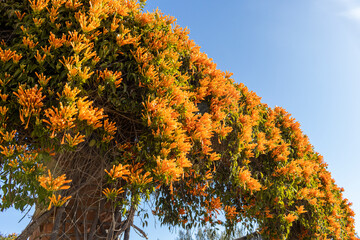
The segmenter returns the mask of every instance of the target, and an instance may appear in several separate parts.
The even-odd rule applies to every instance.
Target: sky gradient
[[[356,232],[360,232],[360,163],[359,159],[360,133],[359,121],[360,117],[360,40],[360,1],[346,0],[307,0],[297,1],[275,0],[229,0],[225,1],[205,0],[149,0],[146,8],[150,11],[158,7],[162,12],[177,17],[179,26],[190,28],[190,38],[194,40],[209,57],[213,58],[219,69],[234,72],[233,79],[238,83],[242,82],[251,90],[256,92],[270,107],[279,106],[284,107],[299,122],[304,133],[308,136],[316,151],[322,154],[337,185],[345,189],[344,196],[352,202],[355,213]],[[25,219],[20,225],[16,222],[21,218],[21,214],[16,214],[12,211],[0,214],[0,232],[20,232],[26,224]],[[171,234],[167,228],[154,227],[152,220],[149,227],[144,230],[149,233],[149,239],[169,240],[175,238],[176,234]],[[131,239],[140,240],[132,231]]]

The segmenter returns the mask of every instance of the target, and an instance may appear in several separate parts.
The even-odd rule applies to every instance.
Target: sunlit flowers
[[[261,190],[261,184],[255,179],[251,177],[251,172],[243,167],[239,169],[238,178],[240,182],[245,188],[247,188],[252,191],[257,191]]]
[[[127,179],[127,177],[130,173],[129,169],[129,165],[124,165],[120,164],[116,166],[114,164],[112,168],[110,171],[107,171],[105,168],[105,171],[112,180],[119,179],[117,178]]]
[[[140,188],[145,186],[147,184],[152,182],[152,177],[150,177],[150,173],[148,172],[143,173],[144,170],[140,167],[143,165],[139,164],[135,164],[137,165],[131,167],[130,169],[130,173],[127,180],[129,183]]]
[[[25,12],[21,14],[20,11],[15,11],[15,13],[17,17],[20,21],[22,20],[26,13]]]
[[[27,122],[26,123],[26,128],[28,127],[29,121],[31,116],[33,115],[38,116],[43,105],[43,100],[46,96],[42,96],[42,88],[38,89],[36,85],[35,87],[28,89],[24,89],[21,85],[16,93],[15,91],[14,94],[18,97],[18,101],[19,103],[22,107],[20,113],[20,119],[24,125],[25,119],[28,118]]]
[[[38,42],[35,43],[35,42],[28,37],[23,37],[22,41],[24,45],[30,48],[31,49],[33,49],[37,44],[38,46]]]
[[[45,87],[48,83],[51,78],[52,77],[46,77],[43,73],[39,74],[36,71],[35,73],[38,78],[38,83],[39,83],[41,87]]]
[[[287,221],[285,222],[291,223],[297,219],[298,217],[290,213],[288,214],[283,218]]]
[[[117,189],[112,188],[112,189],[107,188],[103,190],[103,195],[104,193],[105,197],[111,200],[115,200],[118,196],[120,194],[124,192],[125,191],[121,188]]]
[[[40,12],[45,8],[47,7],[49,0],[29,0],[30,6],[33,10],[35,13],[39,13]]]
[[[39,180],[41,186],[48,191],[56,191],[68,189],[70,188],[70,186],[65,184],[69,183],[73,180],[66,180],[66,178],[65,174],[62,175],[58,177],[54,178],[51,173],[49,169],[48,172],[48,176],[41,176],[38,178],[38,182]]]
[[[302,205],[300,206],[296,206],[297,211],[296,209],[296,211],[299,215],[303,213],[306,213],[308,211],[304,210],[304,206]]]
[[[65,106],[61,103],[59,108],[54,107],[45,110],[45,116],[49,119],[43,119],[43,123],[44,122],[48,124],[48,128],[50,128],[53,132],[52,136],[54,136],[54,132],[72,128],[74,127],[74,122],[76,119],[76,114],[78,113],[78,109],[73,106],[75,105]]]
[[[75,10],[83,4],[78,0],[65,0],[65,7],[67,8],[71,8],[69,9]]]
[[[78,119],[84,121],[86,121],[88,125],[93,127],[94,129],[98,128],[102,126],[102,124],[100,120],[107,116],[103,114],[103,109],[96,108],[92,106],[92,101],[88,101],[86,97],[78,99],[77,103],[76,103],[79,110]]]
[[[4,50],[0,47],[0,60],[4,62],[6,62],[13,58],[13,57],[16,53],[16,51],[11,51],[10,49]]]
[[[44,61],[46,57],[46,54],[45,54],[42,56],[40,55],[38,49],[37,52],[35,56],[35,60],[36,59],[38,63],[43,64]]]
[[[62,197],[60,196],[62,195],[57,195],[53,194],[51,195],[53,196],[49,197],[50,203],[48,207],[48,211],[49,210],[52,208],[52,204],[55,207],[59,207],[65,204],[71,197],[72,196]]]
[[[236,212],[236,207],[232,206],[226,206],[225,205],[224,210],[226,214],[226,218],[231,219],[235,219],[238,214],[237,210]]]
[[[100,25],[100,20],[90,16],[87,16],[86,13],[78,12],[75,15],[75,17],[80,24],[81,27],[83,31],[84,32],[86,33],[91,31],[99,27]]]
[[[15,152],[15,145],[10,145],[6,147],[5,145],[5,147],[1,145],[0,146],[0,147],[2,151],[0,153],[7,157],[8,157],[8,158],[13,156]]]
[[[107,142],[111,141],[114,137],[116,133],[117,127],[115,126],[115,122],[109,122],[108,118],[107,120],[106,118],[103,125],[105,132],[105,134],[102,140],[103,142]]]
[[[66,37],[67,36],[63,35],[62,38],[56,38],[56,37],[51,31],[50,34],[48,41],[50,45],[51,46],[56,49],[62,46],[66,41]]]
[[[122,73],[117,71],[114,72],[109,70],[106,68],[105,70],[101,71],[98,72],[98,77],[104,81],[112,82],[114,83],[116,88],[118,88],[123,79],[121,77]]]
[[[62,142],[60,143],[64,144],[66,139],[67,144],[71,147],[74,147],[81,143],[85,141],[85,137],[84,135],[80,135],[80,133],[78,133],[74,136],[71,136],[71,134],[66,133],[63,138]]]

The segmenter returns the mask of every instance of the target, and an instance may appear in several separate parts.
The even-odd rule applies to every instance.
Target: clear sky
[[[308,135],[317,152],[323,155],[337,184],[345,189],[344,195],[353,203],[353,209],[357,215],[355,219],[357,233],[360,232],[360,165],[359,157],[360,143],[360,68],[360,0],[303,0],[299,1],[277,0],[227,0],[223,1],[207,0],[148,0],[147,9],[150,11],[158,7],[162,12],[177,17],[179,25],[190,28],[190,36],[209,57],[213,58],[219,69],[233,72],[235,81],[243,83],[262,97],[262,101],[272,107],[276,105],[284,107],[300,122],[303,132]],[[0,232],[20,232],[26,223],[17,224],[22,215],[12,212],[0,213]],[[149,239],[170,240],[175,238],[167,228],[160,228],[158,223],[155,229],[152,221],[145,231],[149,233]],[[131,239],[140,240],[132,232]]]

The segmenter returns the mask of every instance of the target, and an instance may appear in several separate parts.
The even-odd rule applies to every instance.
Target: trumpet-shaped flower
[[[49,169],[48,172],[48,176],[41,176],[38,178],[38,182],[39,180],[41,186],[48,191],[55,191],[64,190],[70,188],[70,186],[65,184],[69,183],[73,180],[66,180],[66,178],[65,174],[62,175],[58,177],[54,178],[51,173]]]

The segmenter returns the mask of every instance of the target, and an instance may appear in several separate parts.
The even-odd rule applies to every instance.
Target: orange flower
[[[118,28],[119,24],[117,24],[121,21],[119,20],[121,19],[114,17],[111,25],[111,31],[113,32]]]
[[[17,54],[15,53],[12,58],[14,63],[18,63],[19,61],[22,57],[22,55],[21,54]]]
[[[20,21],[22,20],[26,13],[25,12],[22,14],[21,15],[20,11],[15,11],[16,16],[17,16]]]
[[[47,9],[49,13],[50,17],[51,24],[52,23],[54,23],[56,19],[57,19],[59,6],[55,7],[54,4],[50,10],[49,9],[48,7]]]
[[[297,212],[299,214],[305,213],[308,211],[304,210],[304,206],[302,204],[300,207],[296,206]]]
[[[66,106],[64,107],[62,103],[60,101],[60,109],[53,107],[52,109],[50,108],[45,110],[45,114],[44,115],[50,120],[43,119],[42,121],[48,124],[50,129],[53,130],[53,134],[52,137],[54,137],[54,131],[60,131],[62,130],[69,129],[74,127],[75,115],[78,111],[74,105]]]
[[[65,0],[65,7],[68,8],[72,9],[73,10],[77,10],[75,9],[82,5],[82,3],[78,0]]]
[[[297,216],[296,216],[292,214],[289,214],[285,216],[284,219],[289,223],[291,223],[297,219]]]
[[[35,73],[39,80],[38,81],[40,85],[41,86],[43,87],[47,85],[47,84],[51,78],[51,77],[46,78],[46,76],[42,73],[39,75],[36,71]]]
[[[0,94],[0,96],[1,100],[5,102],[8,96],[8,94]]]
[[[37,90],[37,86],[24,90],[21,85],[18,90],[18,92],[14,92],[14,96],[15,94],[18,98],[18,101],[22,108],[20,112],[20,119],[24,124],[25,122],[24,118],[28,117],[28,120],[25,128],[27,128],[29,123],[29,120],[32,115],[36,115],[37,116],[40,112],[41,108],[43,105],[42,101],[45,97],[46,96],[42,96],[42,88],[38,89]]]
[[[108,188],[107,188],[103,190],[103,194],[104,194],[106,198],[113,200],[115,200],[119,194],[123,193],[125,191],[121,188],[117,189],[118,190],[114,189],[111,189],[111,190]]]
[[[261,190],[261,186],[263,186],[257,180],[251,177],[251,174],[249,170],[245,169],[242,167],[239,172],[238,175],[238,179],[240,180],[240,184],[241,184],[248,188],[252,192],[253,190],[257,191]]]
[[[244,184],[248,181],[250,180],[251,176],[251,174],[249,170],[245,169],[243,168],[245,167],[242,167],[239,172],[238,177],[240,181],[240,183]]]
[[[46,7],[47,7],[49,0],[29,0],[30,6],[36,14],[37,13],[41,11]]]
[[[6,112],[7,114],[8,108],[5,106],[0,106],[0,114],[3,116],[5,116]]]
[[[103,114],[103,109],[95,108],[90,105],[92,105],[92,101],[90,101],[86,100],[86,97],[77,100],[77,106],[79,110],[78,119],[82,121],[86,121],[88,125],[93,127],[94,129],[98,128],[102,126],[102,124],[100,120],[107,116]]]
[[[56,49],[60,47],[66,42],[66,38],[64,34],[62,37],[63,38],[56,38],[54,34],[51,31],[50,33],[49,40],[48,40],[50,45]]]
[[[10,163],[9,161],[8,165],[13,168],[17,168],[19,165],[18,161],[16,160],[18,159],[13,159],[15,160],[10,160]]]
[[[317,201],[317,200],[318,199],[314,198],[307,201],[312,205],[316,205]]]
[[[42,47],[41,45],[41,48],[45,54],[50,55],[51,50],[51,46],[46,46]]]
[[[57,195],[57,197],[55,194],[51,194],[53,195],[50,197],[49,196],[50,202],[48,209],[49,211],[51,208],[53,204],[54,206],[55,207],[59,207],[66,203],[71,197],[71,196],[66,197],[62,198],[61,195]]]
[[[205,200],[205,205],[209,206],[208,207],[208,211],[209,210],[216,212],[218,214],[221,209],[222,205],[222,203],[219,197],[216,198],[212,197],[210,201]],[[233,210],[232,208],[231,210]]]
[[[6,142],[11,142],[14,138],[16,134],[16,133],[18,131],[14,130],[11,132],[6,131],[6,133],[3,133],[1,130],[0,133],[3,137],[3,140]]]
[[[114,180],[118,178],[121,178],[126,180],[128,175],[130,174],[130,173],[129,169],[128,171],[129,165],[124,165],[120,164],[116,166],[114,164],[112,168],[110,171],[107,171],[105,168],[105,171],[109,176],[112,180]]]
[[[32,40],[28,37],[23,37],[22,41],[24,45],[30,48],[31,49],[35,47],[37,44],[38,46],[38,42],[36,43],[32,42],[34,41]]]
[[[234,206],[226,206],[225,205],[224,210],[226,213],[226,217],[229,219],[233,219],[237,216],[238,212],[236,211],[236,207]]]
[[[140,47],[135,51],[130,50],[137,63],[142,64],[147,63],[151,60],[152,56],[145,48]],[[129,37],[120,41],[119,35],[117,38],[117,42],[119,46],[121,46],[125,44],[130,44],[134,43],[134,41],[129,39],[133,39],[130,37]]]
[[[106,135],[103,139],[103,141],[108,142],[113,139],[115,134],[116,134],[117,127],[114,125],[117,123],[113,122],[109,122],[109,121],[107,118],[104,122],[103,127],[104,125],[104,129],[106,133]]]
[[[15,146],[13,145],[7,146],[9,147],[5,147],[1,145],[0,146],[1,150],[2,148],[1,154],[2,154],[7,157],[9,158],[10,157],[14,155],[15,151]]]
[[[44,19],[42,18],[33,18],[33,21],[36,27],[39,27],[37,28],[41,27],[41,26],[44,21]]]
[[[120,82],[121,84],[122,79],[121,77],[122,73],[117,71],[115,72],[107,70],[107,67],[106,69],[102,71],[98,71],[97,73],[99,78],[103,79],[103,81],[105,81],[114,82],[117,89],[118,86],[119,87]]]
[[[139,169],[140,167],[140,165],[138,164],[131,168],[130,172],[131,172],[128,178],[128,182],[131,184],[138,185],[142,186],[152,182],[152,177],[149,177],[150,175],[149,171],[142,175],[140,175],[143,171],[143,169]]]
[[[84,82],[91,77],[91,76],[94,72],[93,71],[89,72],[91,69],[89,67],[85,67],[82,69],[77,69],[78,71],[78,75],[81,79]]]
[[[52,0],[51,2],[54,8],[58,8],[62,6],[60,5],[62,5],[67,1],[65,0]]]
[[[67,28],[70,28],[72,24],[72,22],[66,21],[65,23]]]
[[[13,58],[13,57],[16,53],[16,51],[12,51],[8,49],[9,50],[3,50],[0,46],[0,60],[4,62],[6,62]]]
[[[48,191],[57,191],[67,189],[71,187],[63,184],[69,183],[73,180],[66,180],[66,178],[65,174],[62,175],[54,179],[49,169],[48,171],[48,176],[41,176],[37,179],[40,183],[40,185]]]
[[[174,181],[178,181],[179,178],[183,172],[183,169],[178,167],[176,162],[175,160],[161,159],[159,155],[156,160],[157,164],[157,167],[153,170],[155,174],[160,175],[164,175],[166,179],[166,183],[168,183]]]
[[[100,20],[91,16],[86,16],[86,14],[81,12],[77,12],[76,14],[75,12],[75,17],[78,22],[79,22],[82,29],[85,33],[89,32],[99,27],[100,25]]]
[[[80,92],[80,91],[77,87],[71,88],[68,83],[66,83],[63,90],[62,95],[64,97],[70,102],[72,102],[76,101],[77,97],[77,96]],[[59,95],[61,94],[57,93],[59,97],[61,96]]]
[[[46,57],[46,54],[45,54],[42,56],[40,55],[38,49],[37,51],[37,55],[36,53],[35,57],[38,62],[38,63],[42,64],[44,61]]]
[[[85,137],[84,135],[80,135],[79,131],[74,137],[70,137],[72,136],[69,134],[65,134],[63,138],[62,144],[64,144],[64,138],[65,138],[67,142],[70,147],[73,147],[85,141],[84,139]]]

